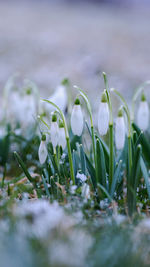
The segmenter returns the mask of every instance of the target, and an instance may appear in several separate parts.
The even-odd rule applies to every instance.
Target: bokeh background
[[[76,84],[85,89],[93,100],[99,97],[99,90],[104,88],[102,77],[102,70],[108,74],[110,86],[120,90],[130,99],[136,86],[143,81],[150,79],[150,0],[94,0],[89,1],[83,0],[66,1],[60,0],[34,0],[14,1],[0,0],[0,88],[2,90],[8,77],[18,71],[23,79],[26,77],[36,82],[40,90],[41,96],[48,96],[64,77],[69,77],[72,84]]]

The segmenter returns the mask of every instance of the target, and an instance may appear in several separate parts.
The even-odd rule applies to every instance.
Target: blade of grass
[[[35,187],[35,181],[31,176],[27,169],[27,168],[19,155],[15,150],[14,155],[19,165],[22,169],[24,173],[30,182],[34,184]]]
[[[149,201],[150,199],[150,185],[148,172],[146,166],[142,157],[141,156],[140,163],[141,169],[145,182],[147,190]]]
[[[50,194],[47,184],[43,175],[42,176],[41,175],[42,179],[46,193],[49,198],[50,198]]]
[[[86,164],[85,155],[82,144],[80,146],[80,154],[81,164],[81,168],[82,174],[83,172],[86,176]]]
[[[86,154],[85,153],[86,163],[87,169],[89,173],[91,180],[94,190],[96,189],[97,185],[96,177],[96,173],[94,168]]]
[[[100,141],[99,140],[98,138],[96,141],[96,149],[97,165],[97,182],[101,184],[106,188],[106,172],[105,159],[103,149]]]
[[[137,134],[139,138],[138,144],[139,143],[139,141],[142,146],[142,152],[144,156],[144,157],[150,166],[150,145],[148,140],[145,135],[135,123],[132,123],[132,126],[137,133]]]
[[[117,183],[119,179],[120,171],[121,173],[122,164],[122,160],[120,160],[114,174],[113,182],[112,183],[110,192],[110,196],[113,198],[114,193],[116,189]]]
[[[128,210],[129,216],[132,216],[133,212],[137,211],[136,210],[136,193],[138,182],[139,175],[140,171],[140,165],[141,149],[141,145],[138,145],[133,158],[133,163],[131,171],[131,174],[127,182],[128,182],[127,189],[127,194],[128,206]]]

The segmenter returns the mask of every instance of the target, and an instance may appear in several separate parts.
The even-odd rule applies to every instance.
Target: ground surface
[[[107,6],[89,5],[78,6],[43,4],[37,4],[27,2],[27,4],[11,2],[2,2],[0,4],[0,88],[2,89],[7,78],[15,72],[19,71],[23,77],[25,76],[35,81],[38,85],[41,91],[41,95],[48,95],[64,76],[68,76],[71,80],[73,84],[77,84],[89,91],[91,98],[95,89],[94,100],[99,94],[99,88],[103,89],[102,78],[98,78],[102,71],[106,71],[110,76],[110,85],[126,92],[129,99],[132,94],[134,87],[150,77],[149,64],[150,66],[150,20],[149,11],[140,10],[111,8]]]

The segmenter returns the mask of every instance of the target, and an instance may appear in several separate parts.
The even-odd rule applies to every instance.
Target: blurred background
[[[104,88],[102,77],[102,71],[105,71],[109,76],[109,82],[110,86],[120,90],[125,94],[128,99],[132,96],[134,88],[142,82],[150,78],[150,0],[144,0],[73,0],[26,0],[22,1],[6,0],[0,1],[0,88],[2,90],[7,79],[16,72],[20,73],[22,78],[27,77],[36,82],[40,90],[41,96],[49,96],[54,89],[64,77],[69,77],[72,84],[78,85],[87,91],[92,99],[94,93],[93,102],[99,95],[99,90]]]

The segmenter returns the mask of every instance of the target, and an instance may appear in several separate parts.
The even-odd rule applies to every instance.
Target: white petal
[[[84,124],[83,115],[81,108],[81,106],[79,105],[74,105],[71,116],[71,126],[73,134],[76,135],[81,136],[82,134]]]
[[[116,147],[118,150],[123,149],[125,141],[125,135],[126,131],[124,118],[122,117],[117,117],[115,127],[115,141]]]
[[[51,141],[54,148],[57,146],[58,142],[58,131],[59,131],[57,122],[52,122],[51,125],[50,133],[51,137]]]
[[[108,104],[103,102],[101,102],[100,105],[98,115],[98,130],[100,135],[105,135],[107,133],[109,125],[109,111]]]
[[[39,148],[38,154],[39,156],[39,160],[41,164],[44,164],[46,160],[48,154],[45,142],[43,141],[41,141]]]
[[[139,108],[137,112],[137,123],[140,129],[144,131],[148,129],[149,123],[149,107],[147,101],[141,101],[139,107]]]
[[[66,145],[66,139],[65,132],[64,128],[59,128],[59,141],[58,142],[59,146],[61,146],[63,150],[65,149]]]

